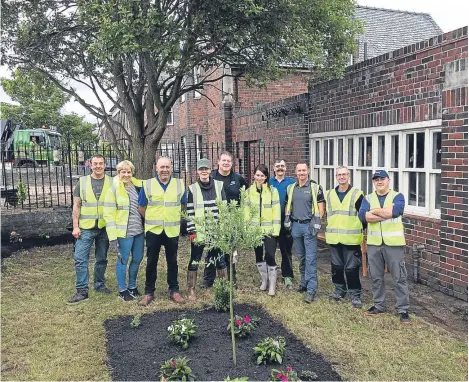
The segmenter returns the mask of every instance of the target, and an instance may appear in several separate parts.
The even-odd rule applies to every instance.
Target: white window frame
[[[361,177],[365,170],[374,172],[379,169],[383,169],[393,173],[397,173],[398,179],[399,191],[403,193],[406,201],[405,213],[439,219],[441,215],[440,209],[435,209],[436,183],[437,174],[441,174],[441,169],[433,169],[433,143],[434,133],[441,132],[442,119],[428,121],[351,130],[322,133],[313,133],[309,134],[311,151],[310,157],[311,171],[311,176],[319,183],[325,185],[326,175],[325,170],[331,168],[330,163],[324,164],[324,140],[334,140],[334,168],[340,165],[346,165],[352,174],[353,184],[356,188],[361,188]],[[406,135],[410,133],[421,133],[425,133],[425,153],[424,159],[425,163],[423,168],[406,168]],[[409,172],[425,172],[425,206],[418,206],[409,205]],[[368,136],[372,136],[372,161],[371,166],[366,166],[366,157],[364,166],[359,166],[359,139]],[[392,136],[398,136],[398,168],[391,168],[392,155],[391,151]],[[384,167],[378,165],[378,136],[385,136],[385,148]],[[353,163],[348,163],[348,139],[353,139],[354,144]],[[338,139],[344,139],[343,152],[343,163],[338,163]],[[319,165],[315,164],[316,152],[316,141],[319,141]],[[320,173],[320,179],[315,179],[312,174]],[[391,186],[394,182],[393,175],[391,175]],[[366,153],[366,139],[364,149]]]
[[[203,140],[203,136],[198,134],[195,135],[196,151],[196,155],[197,161],[201,159],[202,158]]]
[[[167,125],[171,126],[174,125],[174,118],[173,109],[172,107],[168,113],[167,120]]]
[[[193,84],[195,84],[199,83],[201,74],[201,70],[200,66],[198,66],[193,68]],[[194,91],[194,99],[199,99],[201,98],[201,94],[199,91],[195,90]]]

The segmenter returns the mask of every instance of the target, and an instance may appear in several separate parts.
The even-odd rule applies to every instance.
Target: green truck
[[[2,162],[10,162],[14,165],[27,167],[54,164],[58,165],[62,163],[62,147],[61,134],[56,131],[48,129],[25,129],[18,126],[14,126],[13,122],[9,120],[2,120],[1,133],[1,148]]]

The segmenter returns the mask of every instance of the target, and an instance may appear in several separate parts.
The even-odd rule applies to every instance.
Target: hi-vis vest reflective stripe
[[[105,197],[103,213],[104,213],[104,218],[106,222],[106,230],[110,241],[115,240],[119,237],[124,238],[126,237],[130,210],[130,199],[126,190],[122,183],[118,182],[113,182],[113,183],[107,192]]]
[[[145,214],[145,232],[149,231],[159,235],[164,230],[168,237],[177,237],[180,233],[181,209],[181,198],[184,192],[183,182],[181,179],[171,178],[165,192],[155,177],[144,181],[143,185],[148,202]]]
[[[195,217],[197,219],[204,219],[205,215],[205,207],[204,203],[203,196],[199,183],[195,183],[191,185],[190,184],[189,188],[193,196],[193,201]],[[215,180],[213,180],[216,193],[216,199],[222,201],[222,196],[223,182]],[[198,240],[203,240],[205,235],[204,229],[195,222],[195,232],[196,230]]]
[[[244,201],[245,217],[247,219],[251,219],[251,225],[256,226],[260,225],[264,233],[274,236],[279,236],[281,224],[281,209],[278,190],[274,187],[263,184],[262,189],[262,193],[257,192],[256,184],[253,184],[248,190],[248,198]],[[250,205],[256,205],[259,210],[259,214],[257,214],[251,218],[250,215]]]
[[[97,200],[94,194],[91,183],[91,175],[80,177],[79,183],[81,204],[79,222],[79,227],[83,229],[94,229],[96,220],[98,220],[98,228],[102,228],[105,227],[105,221],[103,217],[103,210],[105,195],[111,184],[109,176],[105,175],[103,187],[99,200]]]
[[[376,223],[368,223],[367,236],[367,245],[380,245],[383,243],[390,246],[404,246],[406,243],[404,233],[404,229],[401,216]],[[378,197],[375,192],[366,196],[367,201],[370,203],[370,209],[381,208]],[[392,206],[393,200],[398,193],[392,190],[390,190],[385,199],[383,206],[385,208]]]
[[[312,214],[315,215],[319,216],[319,209],[317,201],[317,198],[319,190],[319,185],[310,181],[310,184],[312,192]],[[292,211],[292,204],[293,200],[294,188],[298,185],[297,181],[296,183],[288,185],[287,189],[288,201],[285,210],[286,215],[290,215]]]
[[[355,207],[355,204],[359,198],[363,193],[362,191],[352,187],[345,196],[341,203],[340,200],[335,189],[333,189],[326,191],[327,213],[327,224],[325,236],[327,244],[361,245],[363,238],[363,227]]]

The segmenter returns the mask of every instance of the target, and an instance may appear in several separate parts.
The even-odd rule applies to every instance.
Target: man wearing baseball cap
[[[214,217],[217,218],[219,211],[218,212],[217,200],[226,200],[226,196],[223,187],[223,182],[215,180],[211,177],[210,163],[208,159],[204,158],[197,161],[197,172],[198,178],[197,182],[189,186],[187,209],[189,220],[187,224],[187,228],[191,241],[191,256],[188,268],[187,278],[188,284],[188,292],[189,300],[194,301],[196,300],[195,290],[196,286],[198,266],[204,251],[203,239],[205,234],[202,227],[194,221],[194,218],[204,218],[206,212],[210,210]],[[223,278],[226,276],[226,266],[224,254],[215,249],[208,252],[205,261],[206,268],[216,268],[218,277]]]
[[[377,170],[372,177],[375,192],[369,194],[364,198],[359,211],[359,218],[364,223],[368,223],[367,236],[367,246],[369,269],[369,274],[372,281],[372,288],[374,305],[365,312],[365,316],[376,316],[385,312],[386,308],[385,300],[384,269],[386,263],[392,276],[396,300],[396,307],[401,324],[412,324],[408,313],[409,307],[409,294],[407,282],[407,273],[404,258],[404,247],[406,243],[402,220],[405,204],[404,196],[400,193],[390,189],[390,181],[388,173],[384,170]]]

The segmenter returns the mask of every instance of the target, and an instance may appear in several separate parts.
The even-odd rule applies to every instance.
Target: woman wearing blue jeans
[[[125,301],[130,301],[135,299],[139,294],[136,283],[139,266],[143,258],[144,250],[144,230],[142,218],[138,210],[138,195],[141,188],[134,185],[139,183],[136,179],[132,177],[135,170],[134,166],[129,160],[124,160],[117,165],[117,175],[114,179],[112,184],[105,197],[104,206],[104,218],[106,222],[106,230],[109,238],[110,246],[118,253],[118,257],[116,265],[116,275],[120,298]],[[132,256],[128,269],[128,284],[126,281],[127,265],[131,254]]]

